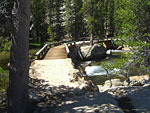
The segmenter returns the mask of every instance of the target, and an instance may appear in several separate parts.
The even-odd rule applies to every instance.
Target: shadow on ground
[[[41,79],[36,79],[30,78],[29,89],[29,94],[31,101],[31,102],[33,105],[34,106],[32,111],[35,111],[35,113],[50,113],[54,112],[54,109],[59,106],[62,105],[63,101],[66,101],[64,100],[72,98],[76,96],[80,96],[85,94],[91,91],[93,91],[94,91],[94,89],[92,90],[92,86],[91,88],[87,87],[84,87],[81,89],[77,87],[76,88],[62,85],[57,87],[55,86],[50,86],[47,81],[45,81]]]

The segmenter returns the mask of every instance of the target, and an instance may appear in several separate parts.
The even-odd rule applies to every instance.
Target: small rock
[[[110,80],[105,81],[104,87],[105,86],[110,86],[112,82],[112,87],[121,86],[123,86],[123,81],[122,83],[120,79],[111,79],[111,83]]]
[[[142,86],[141,82],[135,80],[131,80],[133,81],[130,81],[130,86]]]
[[[133,80],[140,82],[143,80],[149,80],[150,79],[148,75],[143,75],[145,76],[133,76],[129,77],[130,81],[134,81]]]

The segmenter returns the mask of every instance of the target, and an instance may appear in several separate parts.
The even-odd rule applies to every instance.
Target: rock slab
[[[57,108],[56,108],[54,113],[123,113],[123,111],[118,107],[118,103],[117,102],[113,97],[112,95],[105,93],[90,93],[88,94],[87,94],[83,96],[76,97],[72,99],[64,101],[62,105],[61,105]]]

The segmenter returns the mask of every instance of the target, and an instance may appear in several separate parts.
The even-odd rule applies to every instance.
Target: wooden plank
[[[65,44],[58,46],[57,46],[50,49],[47,53],[44,59],[45,60],[58,59],[66,59],[67,58],[67,54],[66,49],[64,45]]]

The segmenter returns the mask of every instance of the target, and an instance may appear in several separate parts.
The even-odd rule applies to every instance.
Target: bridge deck
[[[63,45],[57,46],[50,49],[47,53],[44,59],[45,60],[59,59],[66,59],[67,57],[66,49],[65,48],[64,43]]]

